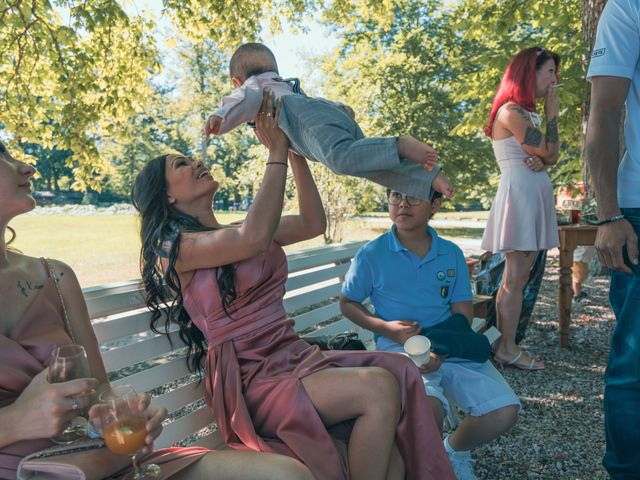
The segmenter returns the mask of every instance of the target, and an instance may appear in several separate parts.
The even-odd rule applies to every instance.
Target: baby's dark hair
[[[0,155],[4,155],[8,153],[8,151],[6,147],[2,141],[0,141]]]
[[[250,77],[272,71],[278,72],[277,62],[274,55],[270,49],[261,43],[255,43],[246,43],[237,48],[231,58],[229,66],[230,72],[230,76],[244,81]]]

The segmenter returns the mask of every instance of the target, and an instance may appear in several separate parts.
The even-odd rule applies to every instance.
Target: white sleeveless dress
[[[481,247],[485,250],[493,252],[536,251],[558,247],[559,241],[553,187],[546,171],[534,172],[528,168],[523,159],[531,156],[525,152],[519,142],[513,136],[492,142],[494,153],[501,172],[500,183],[490,211],[488,222],[482,238]],[[530,112],[532,123],[538,127],[541,120],[537,114]]]

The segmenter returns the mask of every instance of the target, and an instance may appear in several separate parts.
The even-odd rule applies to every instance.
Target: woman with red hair
[[[557,163],[559,149],[558,122],[559,101],[557,95],[559,56],[545,49],[537,47],[521,50],[509,63],[495,96],[488,122],[484,130],[486,135],[491,138],[495,155],[501,171],[501,179],[482,240],[482,248],[494,252],[503,252],[507,258],[502,283],[497,295],[496,304],[498,327],[502,335],[493,357],[499,366],[511,366],[526,370],[539,370],[544,368],[543,363],[515,344],[515,337],[522,306],[524,288],[529,276],[530,269],[537,252],[558,246],[559,242],[552,184],[546,171],[547,166]],[[542,118],[536,111],[536,99],[544,99],[545,133],[541,131]]]

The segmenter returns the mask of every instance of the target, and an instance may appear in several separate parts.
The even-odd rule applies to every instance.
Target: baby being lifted
[[[281,103],[281,109],[278,125],[288,137],[292,149],[304,157],[322,163],[336,173],[366,178],[393,190],[404,192],[408,195],[428,200],[431,188],[449,197],[453,196],[453,188],[436,163],[438,158],[435,149],[411,136],[391,137],[366,137],[354,119],[352,109],[345,105],[319,98],[308,97],[301,90],[297,79],[282,79],[279,75],[275,57],[267,47],[258,43],[248,43],[240,46],[233,54],[230,63],[230,76],[235,89],[232,94],[223,98],[219,109],[209,117],[205,126],[205,135],[226,133],[242,123],[253,122],[262,103],[264,88],[270,89]]]

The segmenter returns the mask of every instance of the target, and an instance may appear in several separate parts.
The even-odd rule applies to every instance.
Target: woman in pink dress
[[[141,214],[142,267],[148,303],[159,320],[166,284],[175,295],[168,321],[177,323],[190,349],[191,367],[197,371],[205,367],[207,399],[227,443],[234,448],[283,453],[300,459],[318,480],[363,479],[454,479],[420,377],[419,370],[403,355],[374,352],[322,352],[297,336],[283,306],[287,268],[286,257],[281,247],[317,236],[325,230],[326,222],[323,206],[305,159],[288,152],[288,139],[276,125],[279,109],[274,116],[273,94],[266,92],[256,124],[256,136],[270,150],[262,184],[244,221],[240,226],[221,226],[211,208],[218,183],[202,163],[180,155],[164,155],[149,162],[137,177],[133,192],[134,204]],[[281,216],[289,162],[292,168],[298,194],[299,214]],[[353,420],[345,459],[327,429]]]
[[[7,225],[13,218],[34,209],[35,203],[31,193],[30,180],[35,171],[32,167],[14,159],[0,141],[0,329],[0,479],[15,479],[18,465],[22,457],[54,445],[49,439],[58,435],[76,414],[76,409],[87,406],[87,400],[76,396],[108,381],[80,287],[73,271],[64,263],[54,260],[46,261],[24,255],[9,246],[16,233]],[[153,452],[148,460],[162,465],[163,478],[182,479],[211,478],[241,480],[245,478],[307,480],[312,478],[308,470],[299,462],[281,455],[259,454],[252,452],[214,452],[201,448],[169,448]],[[65,303],[70,329],[76,342],[83,345],[87,352],[93,377],[52,384],[47,382],[47,365],[54,347],[73,343],[65,323],[63,309],[53,278],[49,274],[49,264],[56,273],[59,287]],[[154,438],[159,435],[167,411],[162,407],[148,406],[146,410],[148,418],[145,452],[151,452]],[[130,458],[103,451],[99,455],[112,455],[104,461],[126,472]],[[147,395],[141,395],[141,401],[148,402]],[[12,238],[5,242],[7,232]]]
[[[543,363],[515,344],[516,331],[521,312],[524,288],[537,252],[559,246],[553,187],[545,168],[557,162],[559,149],[558,128],[559,103],[556,89],[558,78],[559,56],[542,48],[529,48],[521,51],[509,63],[494,99],[485,134],[492,139],[493,148],[501,173],[500,183],[482,240],[482,248],[489,251],[506,253],[506,261],[503,280],[497,295],[496,304],[498,327],[502,334],[494,356],[496,364],[528,370],[544,369]],[[536,99],[543,99],[546,122],[546,132],[540,130],[542,119],[536,112]]]

